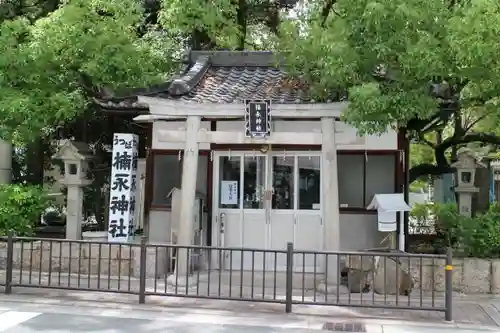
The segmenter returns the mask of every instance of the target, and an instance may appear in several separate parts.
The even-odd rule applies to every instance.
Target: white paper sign
[[[222,182],[221,180],[221,201],[220,203],[224,205],[237,205],[238,203],[238,181],[227,181],[223,180]]]
[[[110,185],[110,197],[109,212],[108,235],[108,241],[121,242],[128,241],[130,236],[134,235],[135,196],[137,181],[138,145],[138,136],[134,134],[124,133],[115,133],[113,141],[112,162]]]

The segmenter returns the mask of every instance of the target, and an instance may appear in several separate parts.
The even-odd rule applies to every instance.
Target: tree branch
[[[431,118],[427,119],[422,119],[414,118],[407,122],[407,127],[409,130],[424,134],[434,130],[438,127],[442,127],[442,123],[447,123],[450,119],[453,114],[453,111],[447,108],[439,108],[436,112]]]
[[[467,132],[475,125],[482,120],[486,118],[489,114],[490,113],[486,114],[485,114],[473,121],[464,128],[465,132]]]
[[[455,171],[449,164],[446,158],[445,153],[447,149],[460,145],[474,142],[478,142],[500,146],[500,137],[493,134],[483,133],[470,133],[462,136],[453,136],[442,141],[441,144],[436,145],[434,152],[436,161],[436,165],[430,164],[420,164],[410,169],[410,175],[409,179],[410,183],[425,175],[439,175]]]
[[[491,144],[500,146],[500,139],[497,135],[486,133],[470,133],[458,138],[452,137],[444,140],[441,146],[445,146],[445,150],[455,145],[471,143],[472,142],[479,142]]]
[[[411,184],[419,178],[423,176],[436,176],[441,175],[447,173],[453,172],[455,170],[449,166],[441,166],[430,164],[424,163],[411,168],[409,171],[409,183]]]
[[[423,136],[424,135],[420,136],[418,140],[424,143],[434,149],[435,149],[436,145],[436,144],[433,143],[423,137]]]
[[[322,9],[321,14],[322,19],[321,26],[325,26],[324,25],[331,11],[335,12],[333,9],[333,7],[337,1],[338,0],[327,0],[325,4]],[[339,14],[337,13],[336,13],[337,15]]]

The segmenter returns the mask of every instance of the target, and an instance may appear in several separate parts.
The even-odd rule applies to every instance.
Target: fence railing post
[[[294,250],[293,243],[288,241],[287,245],[286,262],[287,262],[286,267],[286,286],[285,297],[286,295],[285,312],[288,313],[292,313],[292,307],[293,285],[293,268]]]
[[[139,273],[140,277],[139,284],[139,304],[144,304],[145,302],[146,294],[145,296],[146,288],[146,279],[147,257],[147,252],[146,237],[142,235],[140,245],[140,264],[139,262],[140,267],[139,268],[140,272]],[[157,258],[154,259],[157,260]]]
[[[452,285],[453,281],[453,264],[452,251],[451,247],[448,247],[446,253],[445,277],[445,320],[448,321],[452,321],[452,308],[453,298],[452,300],[453,293],[453,289]]]
[[[8,235],[7,250],[6,274],[6,277],[4,293],[7,294],[11,294],[12,290],[12,285],[13,267],[13,263],[14,241],[14,235],[12,231],[9,231]]]

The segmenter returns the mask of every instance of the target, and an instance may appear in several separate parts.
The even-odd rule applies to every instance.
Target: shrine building
[[[341,121],[340,117],[347,104],[345,93],[333,93],[326,102],[316,102],[309,97],[306,85],[286,76],[271,52],[218,51],[214,52],[192,51],[189,56],[186,72],[163,85],[136,91],[128,97],[115,97],[100,101],[101,106],[109,112],[135,114],[135,121],[148,127],[147,143],[148,153],[146,159],[143,193],[136,195],[144,205],[139,219],[150,241],[200,244],[214,246],[285,249],[287,242],[293,242],[295,248],[303,250],[359,250],[378,247],[386,234],[377,230],[377,211],[367,209],[375,194],[402,193],[404,155],[398,133],[390,129],[380,136],[359,136],[354,128]],[[308,270],[321,271],[323,263],[310,260],[296,264]],[[239,269],[240,260],[236,257],[232,264],[227,260],[215,264]],[[263,267],[264,256],[255,257],[255,267]],[[265,258],[265,264],[274,267],[273,257]],[[248,269],[252,263],[249,256],[242,264]],[[286,262],[278,262],[276,266],[284,269]]]

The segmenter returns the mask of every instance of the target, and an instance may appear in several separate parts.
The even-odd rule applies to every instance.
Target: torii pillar
[[[181,192],[181,203],[179,227],[177,241],[177,245],[189,247],[193,245],[194,231],[194,204],[196,196],[196,189],[199,151],[198,134],[201,124],[201,116],[188,116],[186,122],[186,137],[183,160]],[[193,252],[185,248],[179,248],[177,252],[174,275],[168,277],[168,282],[172,284],[183,285],[188,284],[187,277],[189,276],[190,263],[189,252]],[[190,280],[189,285],[196,282]]]
[[[340,251],[340,222],[339,199],[338,172],[337,146],[335,132],[335,119],[330,117],[323,117],[321,120],[322,140],[321,161],[321,176],[323,188],[322,205],[324,229],[324,247],[326,251]],[[346,286],[340,285],[340,273],[338,269],[339,265],[338,260],[340,259],[338,255],[329,255],[325,260],[325,271],[327,267],[327,276],[325,276],[325,280],[318,285],[318,290],[331,294],[347,292]]]

